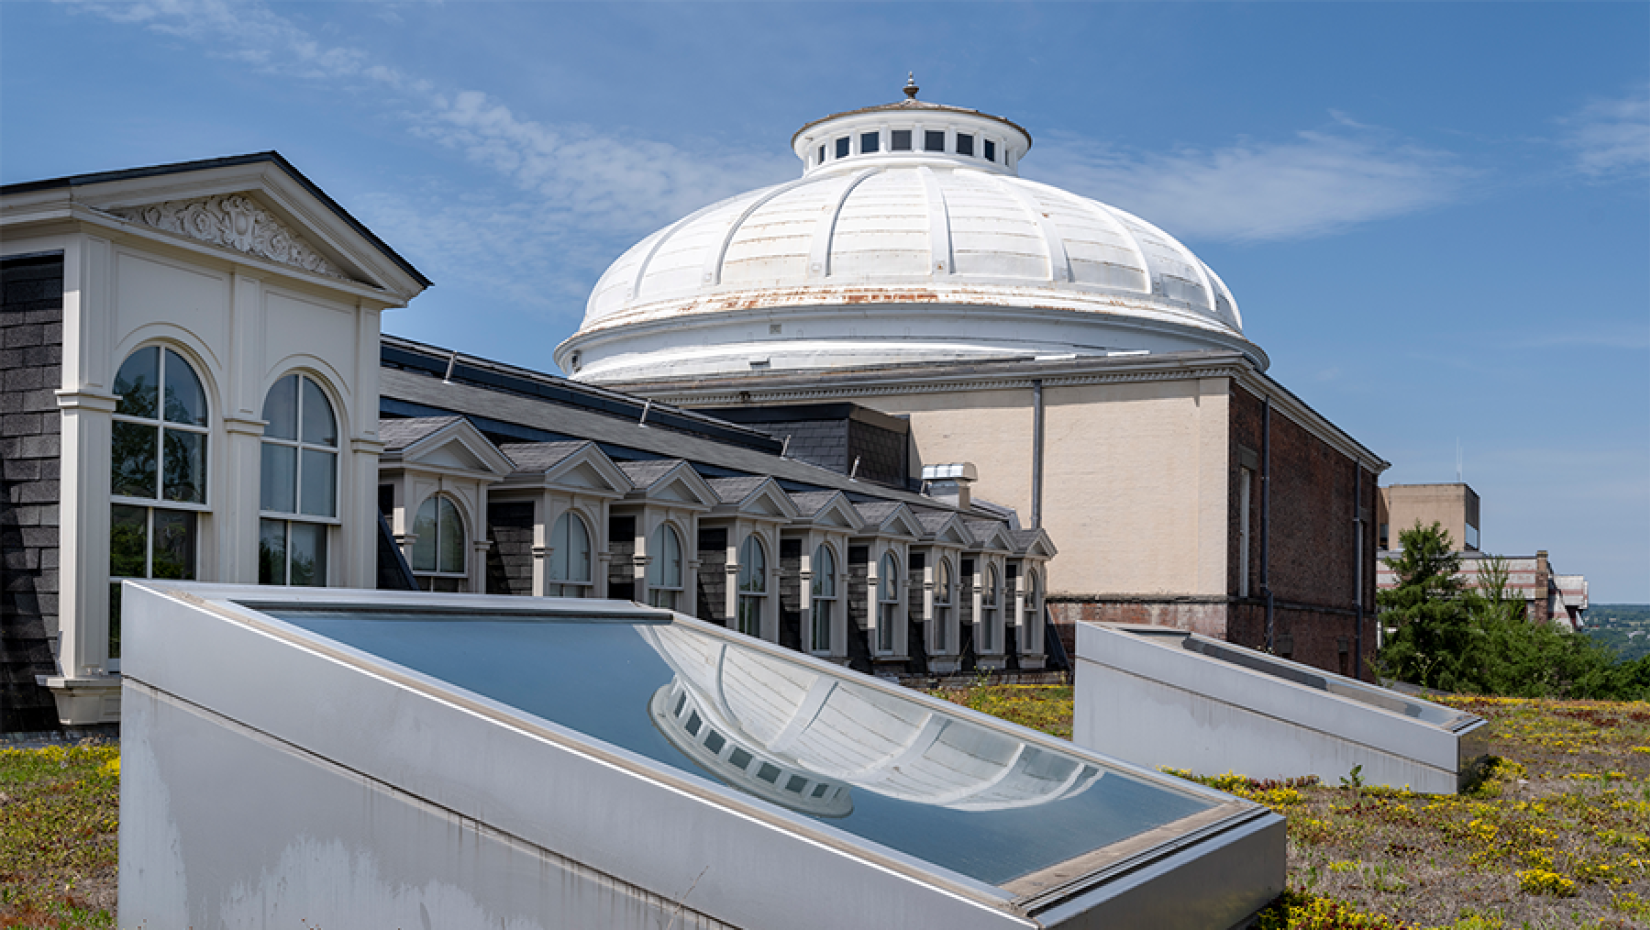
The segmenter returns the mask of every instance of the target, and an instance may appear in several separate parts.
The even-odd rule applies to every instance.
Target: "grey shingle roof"
[[[811,491],[807,492],[793,492],[789,494],[792,501],[796,504],[801,515],[810,518],[818,514],[838,493],[833,491]]]
[[[717,494],[723,503],[733,504],[744,500],[766,480],[764,477],[734,477],[730,478],[712,478],[707,482]]]
[[[559,442],[509,444],[501,446],[501,451],[515,463],[519,473],[541,473],[553,467],[587,445],[587,441],[565,441]]]
[[[385,444],[385,452],[399,451],[414,444],[420,440],[464,418],[456,416],[442,416],[440,417],[385,419],[381,420],[379,426],[379,437]]]
[[[479,416],[674,458],[825,488],[932,506],[934,500],[914,493],[849,480],[846,476],[815,465],[693,435],[638,426],[634,421],[534,398],[492,391],[462,383],[447,384],[438,379],[413,372],[386,367],[380,370],[381,393],[383,397]]]
[[[624,461],[616,463],[636,487],[646,489],[684,461],[679,459],[664,459],[662,460]]]

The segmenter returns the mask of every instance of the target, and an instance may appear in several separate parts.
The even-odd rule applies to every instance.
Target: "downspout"
[[[1041,528],[1043,485],[1044,418],[1043,385],[1042,379],[1033,379],[1032,384],[1033,414],[1032,484],[1031,529]]]
[[[1268,397],[1263,400],[1263,420],[1261,478],[1261,492],[1262,502],[1261,525],[1260,582],[1265,598],[1265,648],[1268,653],[1274,652],[1275,643],[1275,626],[1274,599],[1269,580],[1270,449],[1271,401]]]
[[[1364,614],[1364,582],[1363,578],[1364,558],[1365,523],[1363,518],[1362,495],[1362,480],[1363,467],[1354,459],[1355,475],[1354,525],[1356,540],[1354,549],[1355,565],[1355,622],[1353,678],[1361,681]]]

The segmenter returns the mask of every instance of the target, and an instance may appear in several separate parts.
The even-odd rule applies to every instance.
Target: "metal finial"
[[[918,93],[919,89],[914,79],[914,72],[908,72],[908,81],[904,88],[904,92],[907,97],[914,100]]]

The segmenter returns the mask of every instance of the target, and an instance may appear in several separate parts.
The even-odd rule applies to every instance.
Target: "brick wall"
[[[490,502],[487,509],[488,539],[486,593],[528,596],[532,595],[533,560],[532,551],[534,533],[533,506],[531,502]]]
[[[1274,607],[1274,652],[1334,672],[1353,671],[1358,635],[1357,609],[1358,547],[1354,520],[1360,506],[1366,510],[1363,532],[1363,602],[1362,657],[1365,667],[1355,671],[1366,680],[1375,642],[1374,614],[1377,477],[1274,409],[1270,425],[1270,584]],[[1264,406],[1258,398],[1234,386],[1231,404],[1231,458],[1232,464],[1230,593],[1235,596],[1227,620],[1227,639],[1242,646],[1265,647],[1265,603],[1260,583],[1262,520],[1262,496],[1258,469],[1251,499],[1250,599],[1236,599],[1238,584],[1239,499],[1236,481],[1243,448],[1263,454]]]
[[[0,731],[37,731],[57,729],[58,721],[53,696],[36,682],[36,676],[56,673],[52,643],[58,631],[60,417],[53,392],[61,384],[63,264],[61,255],[0,260]]]

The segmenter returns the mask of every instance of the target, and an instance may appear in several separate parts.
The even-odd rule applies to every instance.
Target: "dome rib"
[[[726,199],[703,207],[664,229],[661,233],[657,234],[652,246],[638,264],[625,300],[626,304],[634,303],[641,291],[642,283],[651,264],[663,245],[680,230],[704,216],[725,205],[736,197]],[[739,197],[752,196],[745,193]]]
[[[1048,188],[1071,202],[1075,202],[1083,209],[1087,209],[1117,231],[1132,251],[1144,275],[1147,294],[1153,293],[1154,270],[1151,263],[1146,257],[1143,247],[1128,225],[1120,220],[1110,208],[1102,203],[1052,188]]]
[[[859,185],[871,177],[883,171],[879,166],[859,171],[848,179],[836,196],[834,206],[829,210],[823,212],[815,228],[810,247],[808,270],[808,279],[815,280],[829,278],[833,272],[831,259],[836,227],[848,198]]]
[[[923,183],[930,230],[930,256],[928,272],[930,276],[948,275],[954,272],[954,257],[952,253],[952,240],[949,216],[943,192],[933,171],[927,166],[922,166],[917,169]]]
[[[1051,283],[1072,283],[1075,279],[1063,238],[1048,217],[1033,200],[1028,192],[1008,178],[986,175],[993,178],[1000,190],[1017,202],[1042,232],[1049,268],[1049,279]]]
[[[758,192],[742,212],[730,222],[723,236],[719,247],[707,255],[701,280],[707,285],[719,285],[722,281],[724,265],[729,248],[745,223],[755,212],[776,198],[806,183],[807,178],[800,178]]]

